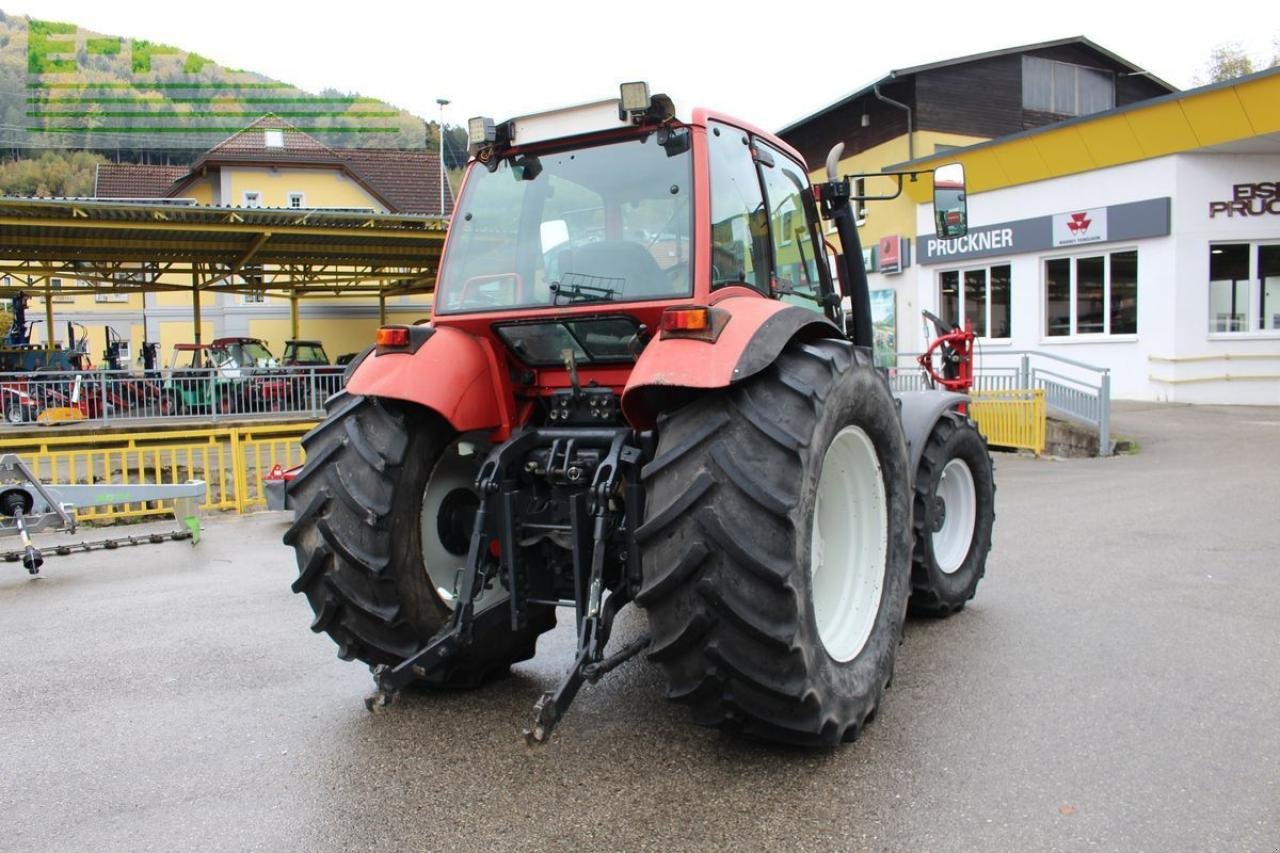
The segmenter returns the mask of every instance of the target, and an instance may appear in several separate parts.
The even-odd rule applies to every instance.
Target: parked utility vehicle
[[[431,324],[383,327],[318,427],[303,438],[308,462],[289,487],[297,518],[286,536],[301,570],[294,586],[316,613],[312,629],[332,636],[342,657],[372,664],[381,705],[411,682],[429,686],[471,685],[534,654],[536,639],[555,624],[556,607],[573,608],[577,623],[577,657],[560,686],[539,701],[529,739],[543,741],[581,687],[642,650],[665,671],[671,698],[690,705],[695,721],[767,739],[810,745],[852,741],[883,701],[908,606],[940,616],[960,608],[974,594],[990,546],[993,485],[987,446],[958,407],[964,395],[933,391],[894,396],[873,361],[870,308],[847,176],[837,175],[838,148],[827,161],[828,180],[811,188],[803,159],[781,139],[706,108],[677,119],[670,99],[626,83],[619,99],[507,121],[471,120],[471,162],[447,239]],[[606,654],[614,615],[630,601],[646,609],[650,633]],[[834,220],[843,249],[831,276],[821,219]],[[951,238],[963,232],[964,210],[943,218]]]

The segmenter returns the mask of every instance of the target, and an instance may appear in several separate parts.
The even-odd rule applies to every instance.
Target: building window
[[[940,314],[943,320],[953,325],[964,326],[962,318],[971,323],[974,333],[979,337],[994,339],[1008,339],[1011,335],[1011,265],[1003,264],[984,268],[942,271],[939,275],[939,298]]]
[[[854,188],[853,193],[854,197],[853,201],[855,217],[855,223],[859,228],[866,224],[868,216],[868,206],[866,200],[863,198],[866,194],[865,178],[856,178],[854,184]]]
[[[244,191],[242,194],[242,206],[246,208],[259,208],[262,206],[261,201],[261,194],[257,191]]]
[[[268,300],[264,292],[259,291],[255,292],[241,293],[240,303],[244,305],[257,304],[266,304]]]
[[[268,148],[284,148],[284,137],[283,130],[279,129],[264,129],[264,146]]]
[[[301,192],[290,192],[288,195],[288,206],[293,209],[300,209],[305,207],[305,194]]]
[[[49,301],[57,304],[74,303],[75,299],[74,294],[63,293],[63,278],[49,278]]]
[[[1114,74],[1109,71],[1050,60],[1037,57],[1024,56],[1022,64],[1022,93],[1024,109],[1066,115],[1088,115],[1114,108]]]
[[[1209,333],[1237,333],[1253,331],[1280,331],[1280,244],[1235,243],[1210,245]]]
[[[1079,335],[1130,335],[1137,334],[1138,265],[1137,249],[1103,255],[1050,259],[1045,262],[1045,336],[1060,337]]]

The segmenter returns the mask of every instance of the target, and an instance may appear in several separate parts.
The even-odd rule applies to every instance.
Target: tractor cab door
[[[770,144],[736,127],[709,121],[707,135],[711,186],[711,290],[732,286],[748,287],[764,295],[837,319],[825,308],[822,294],[832,288],[817,225],[819,219],[803,166]]]
[[[828,272],[819,259],[823,256],[817,214],[804,169],[789,157],[759,140],[755,140],[754,154],[765,191],[773,264],[772,288],[775,296],[785,302],[823,313],[822,295],[824,288],[823,274]]]

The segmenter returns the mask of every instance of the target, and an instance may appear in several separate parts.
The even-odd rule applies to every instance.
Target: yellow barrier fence
[[[976,423],[979,430],[991,445],[1030,450],[1038,455],[1044,451],[1046,443],[1046,418],[1044,389],[1020,389],[1018,390],[971,391],[970,415]]]
[[[194,479],[205,479],[208,488],[202,510],[231,510],[242,512],[266,505],[262,479],[276,463],[286,468],[304,461],[299,438],[315,424],[308,422],[237,427],[127,433],[106,432],[94,435],[20,437],[0,439],[0,453],[16,453],[44,483],[176,483]],[[171,501],[154,501],[85,508],[76,512],[79,520],[106,521],[143,518],[171,513]]]

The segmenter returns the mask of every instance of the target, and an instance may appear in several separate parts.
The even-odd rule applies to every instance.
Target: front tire
[[[457,533],[431,537],[440,525],[424,517],[423,507],[431,501],[433,472],[447,470],[450,494],[460,482],[456,463],[441,458],[457,437],[447,423],[433,413],[374,397],[351,396],[343,392],[329,400],[327,419],[302,438],[307,463],[287,488],[297,516],[283,540],[295,549],[299,573],[292,589],[305,595],[316,615],[311,630],[328,633],[338,646],[339,658],[361,660],[372,666],[396,666],[428,642],[450,618],[451,609],[438,591],[466,560],[455,540]],[[527,628],[513,633],[500,586],[479,597],[472,645],[421,682],[434,686],[474,686],[513,663],[533,657],[537,636],[556,624],[552,607],[529,607]],[[444,571],[433,561],[434,572],[428,572],[427,561],[450,560]],[[455,524],[469,533],[465,517]]]
[[[960,611],[973,596],[985,570],[986,559],[991,546],[995,489],[992,463],[985,441],[972,422],[960,413],[951,410],[939,419],[928,439],[915,476],[914,521],[915,531],[910,612],[915,615],[942,617]]]
[[[892,396],[867,355],[840,341],[791,344],[770,368],[743,383],[696,400],[660,421],[657,455],[643,472],[648,494],[646,520],[640,531],[644,585],[636,600],[648,610],[653,641],[649,656],[667,671],[670,698],[690,705],[696,722],[735,730],[748,736],[803,745],[830,745],[854,739],[878,708],[891,676],[903,625],[910,580],[910,498],[905,445]]]

